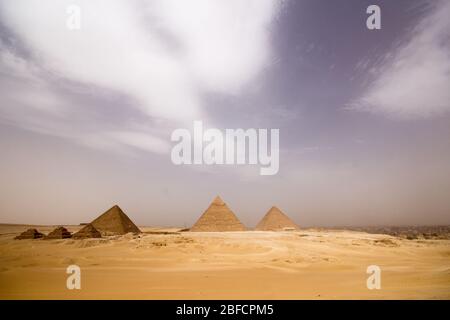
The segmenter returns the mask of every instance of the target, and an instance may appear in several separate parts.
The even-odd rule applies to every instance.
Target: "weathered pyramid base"
[[[225,222],[220,218],[222,217],[218,217],[216,218],[212,218],[210,219],[208,224],[199,224],[189,229],[189,232],[221,232],[242,231],[247,231],[247,228],[240,223],[232,223],[232,224]]]
[[[73,239],[80,239],[97,238],[101,238],[102,236],[100,232],[93,226],[90,224],[88,224],[80,230],[73,235]]]
[[[30,228],[14,238],[15,239],[19,240],[26,239],[39,239],[44,237],[44,234],[40,233],[37,229],[31,228]]]
[[[60,239],[64,239],[71,238],[72,236],[72,235],[66,228],[62,227],[59,227],[57,228],[44,237],[45,240]]]

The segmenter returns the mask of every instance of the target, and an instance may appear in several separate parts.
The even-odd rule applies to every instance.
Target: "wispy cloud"
[[[14,39],[13,43],[0,42],[0,76],[2,103],[0,118],[28,129],[84,142],[91,146],[117,147],[123,144],[145,150],[159,153],[167,151],[168,135],[167,128],[207,117],[208,111],[202,102],[203,94],[213,92],[235,94],[258,75],[270,58],[269,32],[268,27],[276,11],[276,4],[274,0],[240,1],[176,1],[168,0],[140,1],[83,0],[63,1],[18,0],[13,3],[0,0],[0,14],[2,23]],[[67,7],[74,4],[81,8],[81,29],[74,31],[66,27]],[[100,104],[111,104],[110,114],[103,108],[101,117],[95,119],[95,125],[88,125]],[[24,47],[28,55],[18,54],[17,43]],[[125,100],[112,100],[111,96],[121,97]]]
[[[450,1],[439,1],[434,3],[434,8],[414,29],[409,38],[386,55],[379,66],[372,67],[370,71],[371,75],[375,75],[374,81],[369,84],[365,92],[347,106],[351,109],[366,111],[386,115],[387,117],[400,119],[425,118],[441,114],[450,111]]]

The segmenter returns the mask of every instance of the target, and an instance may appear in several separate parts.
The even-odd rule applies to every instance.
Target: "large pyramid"
[[[190,231],[197,232],[234,231],[245,231],[246,227],[240,222],[236,216],[228,207],[222,200],[218,195],[206,210],[190,230]]]
[[[101,215],[93,221],[91,223],[92,226],[99,231],[104,235],[110,235],[125,234],[130,232],[135,233],[140,233],[141,231],[121,209],[119,206],[115,205],[114,206]]]
[[[255,229],[259,231],[276,231],[295,230],[299,230],[299,227],[286,215],[279,209],[277,207],[273,206],[266,214],[258,224]]]

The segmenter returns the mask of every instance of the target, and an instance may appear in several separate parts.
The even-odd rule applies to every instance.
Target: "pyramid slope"
[[[272,207],[266,214],[258,224],[254,230],[261,231],[281,231],[289,229],[299,230],[299,227],[286,215],[282,211],[276,207]]]
[[[141,231],[121,209],[119,206],[115,205],[97,218],[90,224],[101,233],[107,235],[113,235],[117,234],[122,235],[130,232],[135,233],[140,233]]]
[[[66,228],[62,227],[58,227],[55,229],[46,236],[45,235],[44,239],[62,239],[71,238],[72,236],[72,235]]]
[[[236,216],[223,201],[218,195],[206,210],[190,230],[190,231],[195,232],[211,232],[234,231],[245,231],[246,227],[242,224]]]
[[[43,238],[44,236],[44,234],[40,233],[37,229],[31,228],[30,228],[14,238],[15,239],[21,240],[24,239],[36,239]]]
[[[99,238],[103,237],[102,236],[100,232],[93,226],[90,224],[88,224],[80,230],[73,235],[73,238],[76,239]]]

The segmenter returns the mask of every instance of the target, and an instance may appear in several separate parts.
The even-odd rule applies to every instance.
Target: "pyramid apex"
[[[267,212],[267,214],[278,213],[282,213],[282,211],[276,206],[272,206]]]
[[[108,208],[107,212],[112,212],[110,211],[117,212],[123,212],[123,211],[120,207],[120,206],[116,204],[114,205],[109,209]]]
[[[214,199],[212,203],[218,205],[223,205],[225,204],[223,200],[221,199],[219,195],[217,195]]]

